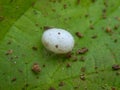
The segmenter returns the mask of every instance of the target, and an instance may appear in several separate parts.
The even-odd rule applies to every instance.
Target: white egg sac
[[[46,48],[50,51],[51,51],[57,54],[64,54],[69,52],[72,51],[72,50],[74,46],[74,39],[72,35],[67,31],[62,29],[52,28],[53,29],[49,29],[44,32],[42,38],[42,42],[45,47]]]

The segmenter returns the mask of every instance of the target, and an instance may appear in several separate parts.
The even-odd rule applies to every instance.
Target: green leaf
[[[0,3],[0,12],[1,10],[0,16],[6,17],[3,19],[0,18],[0,79],[0,90],[120,90],[120,69],[119,71],[120,65],[120,40],[119,42],[120,36],[120,0],[38,0],[33,3],[33,0],[16,0],[18,1],[13,0],[9,1],[1,0]],[[45,27],[53,27],[62,28],[67,30],[74,36],[75,40],[75,46],[72,52],[73,53],[71,58],[68,58],[63,55],[57,55],[46,50],[43,46],[41,42],[41,37]],[[36,63],[41,67],[41,71],[37,74],[32,71],[32,66]],[[85,47],[89,50],[84,54],[76,54],[77,50]],[[76,36],[76,32],[81,32],[84,36],[80,38]],[[115,70],[115,66],[112,70],[113,65],[118,65],[118,70]],[[20,6],[18,10],[14,7]]]

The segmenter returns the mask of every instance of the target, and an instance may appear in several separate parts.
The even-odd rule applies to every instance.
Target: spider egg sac
[[[74,39],[72,35],[67,31],[62,29],[54,28],[50,29],[49,29],[44,32],[42,36],[42,42],[45,48],[48,49],[48,50],[53,52],[57,54],[64,54],[69,52],[72,51],[72,50],[74,46]]]

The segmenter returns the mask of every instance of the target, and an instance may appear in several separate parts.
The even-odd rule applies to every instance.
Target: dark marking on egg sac
[[[62,33],[58,32],[58,36],[59,35]]]
[[[119,70],[120,69],[120,65],[116,64],[112,66],[112,69],[115,70]]]
[[[58,48],[58,45],[55,45],[56,48]]]

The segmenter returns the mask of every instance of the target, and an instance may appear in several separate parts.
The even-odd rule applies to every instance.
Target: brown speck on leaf
[[[86,68],[85,67],[81,67],[81,72],[85,72],[86,70]]]
[[[86,59],[82,56],[79,58],[81,59],[79,60],[84,62],[85,60]]]
[[[103,13],[102,16],[103,19],[106,19],[107,17],[105,13]]]
[[[73,56],[72,58],[75,63],[78,59],[77,56]]]
[[[52,11],[55,12],[56,12],[56,9],[53,8]]]
[[[116,90],[116,88],[115,87],[111,87],[111,90]]]
[[[79,32],[74,33],[77,35],[75,36],[78,36],[80,38],[84,37],[82,36],[84,35]]]
[[[116,31],[119,27],[119,25],[115,25],[114,28]]]
[[[81,74],[80,77],[80,79],[84,81],[86,79],[84,74]]]
[[[110,33],[112,33],[112,29],[110,27],[106,27],[106,33],[112,34]]]
[[[65,10],[67,8],[67,4],[64,4],[63,7]]]
[[[65,56],[67,58],[71,58],[72,56],[72,52],[68,52]]]
[[[41,69],[39,65],[40,64],[34,63],[32,67],[32,71],[35,73],[37,73],[41,72]]]
[[[13,53],[13,52],[12,48],[10,51],[9,49],[6,53],[6,55],[9,55]]]
[[[67,68],[71,67],[71,65],[72,64],[68,63],[66,65]]]
[[[91,23],[90,28],[91,29],[92,29],[93,31],[94,27]]]
[[[43,29],[45,30],[53,28],[52,26],[44,26]]]
[[[80,4],[80,0],[76,0],[76,5],[79,5]]]
[[[115,17],[116,20],[120,21],[120,17]]]
[[[62,80],[59,84],[60,87],[65,85],[65,84]]]
[[[116,39],[115,38],[114,43],[117,43],[118,40]]]
[[[15,82],[16,80],[15,76],[11,81],[11,82]]]
[[[77,89],[78,90],[79,86],[75,86],[74,89],[76,90]]]
[[[120,71],[119,71],[115,73],[117,74],[115,75],[120,75]]]
[[[80,49],[77,51],[77,54],[84,54],[89,51],[88,50],[86,47],[85,47]]]
[[[51,87],[47,90],[57,90],[53,87]]]
[[[37,51],[39,49],[35,46],[34,46],[31,48],[35,51]]]
[[[90,38],[95,39],[97,38],[97,35],[94,35]]]
[[[120,65],[116,64],[112,66],[112,69],[115,70],[120,70]]]
[[[4,19],[4,17],[2,16],[0,16],[0,21],[3,21]]]
[[[24,72],[20,69],[18,69],[18,72],[22,73]]]
[[[105,7],[102,11],[103,13],[107,13],[105,12],[107,11]]]
[[[90,14],[85,14],[86,19],[89,15]]]
[[[44,65],[43,63],[43,67],[46,67],[45,63]]]
[[[13,41],[8,41],[7,43],[9,46],[12,42]]]
[[[40,25],[37,23],[34,25],[38,27]]]

